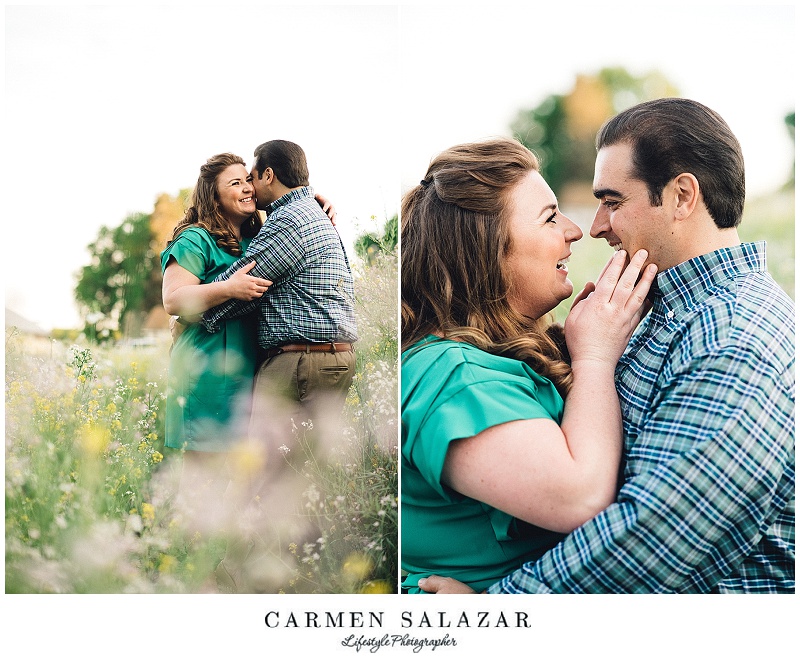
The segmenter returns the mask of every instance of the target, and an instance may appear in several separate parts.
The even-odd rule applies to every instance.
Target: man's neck
[[[273,184],[273,202],[279,199],[289,193],[293,190],[298,188],[290,188],[277,181]]]
[[[697,257],[722,249],[736,246],[742,244],[736,227],[720,229],[708,215],[705,221],[681,225],[682,231],[675,233],[671,242],[675,246],[670,255],[666,255],[665,263],[659,265],[660,270],[675,266]]]
[[[699,236],[692,243],[687,250],[681,262],[722,249],[736,246],[742,244],[736,228],[729,228],[727,229],[716,229],[706,236]]]

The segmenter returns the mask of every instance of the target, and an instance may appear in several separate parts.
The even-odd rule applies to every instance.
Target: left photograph
[[[52,208],[36,221],[49,238],[37,253],[38,267],[22,249],[6,257],[5,540],[5,593],[384,594],[398,593],[398,229],[399,193],[395,137],[381,128],[396,121],[383,99],[396,87],[396,11],[382,7],[317,7],[312,13],[282,6],[249,10],[243,34],[240,16],[219,8],[19,7],[6,8],[6,99],[8,156],[22,169],[44,179]],[[41,109],[53,93],[62,97],[59,112],[44,119]],[[305,46],[298,43],[296,30],[270,30],[268,39],[258,40],[266,27],[301,25]],[[25,217],[23,197],[9,197],[9,217]],[[319,51],[330,33],[347,46]]]

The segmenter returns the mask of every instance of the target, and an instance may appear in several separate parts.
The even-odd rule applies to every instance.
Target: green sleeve
[[[179,265],[203,281],[206,277],[211,258],[210,253],[211,247],[210,238],[207,233],[199,229],[190,228],[185,230],[173,241],[166,248],[161,255],[162,272],[165,270],[171,258],[175,260]]]
[[[441,475],[447,451],[451,442],[476,435],[488,428],[512,421],[539,418],[551,419],[557,422],[558,410],[549,411],[538,398],[539,388],[533,380],[525,377],[510,377],[506,374],[497,372],[495,380],[486,379],[486,369],[476,369],[472,364],[465,364],[456,369],[444,387],[438,391],[428,405],[426,401],[421,401],[420,410],[424,417],[413,437],[408,437],[404,449],[406,457],[417,469],[428,484],[448,501],[456,501],[464,498],[441,483]],[[547,401],[553,398],[551,391],[543,391],[544,397]]]

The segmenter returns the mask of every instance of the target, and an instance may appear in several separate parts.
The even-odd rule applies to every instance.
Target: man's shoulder
[[[764,272],[756,272],[732,278],[725,285],[716,287],[702,303],[688,314],[683,329],[680,333],[682,359],[696,359],[731,351],[743,356],[749,354],[755,359],[783,366],[794,354],[794,304],[790,297],[780,288],[770,275]]]
[[[313,191],[309,188],[302,188],[291,195],[291,197],[268,214],[268,223],[274,223],[278,222],[287,223],[305,223],[316,220],[328,220],[327,216],[323,211],[319,204],[313,196]]]
[[[732,278],[725,286],[721,286],[714,290],[703,305],[705,313],[696,314],[696,321],[715,327],[722,331],[727,331],[735,337],[738,333],[746,335],[790,331],[794,333],[795,304],[787,293],[783,290],[767,272],[754,272]]]

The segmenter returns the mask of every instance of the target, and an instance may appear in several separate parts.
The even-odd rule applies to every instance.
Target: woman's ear
[[[699,183],[696,177],[690,173],[682,173],[673,179],[673,191],[675,195],[675,220],[684,220],[691,215],[700,199],[700,192]]]

